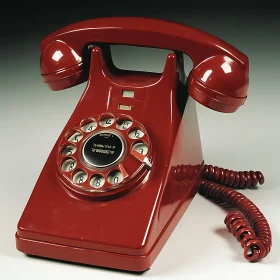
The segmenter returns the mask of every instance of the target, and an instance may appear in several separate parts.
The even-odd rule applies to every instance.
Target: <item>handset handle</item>
[[[44,80],[52,90],[59,90],[79,84],[87,79],[88,74],[85,66],[89,59],[85,57],[85,48],[91,44],[116,44],[140,46],[167,49],[186,54],[193,60],[193,68],[188,77],[188,94],[205,106],[220,112],[235,112],[246,100],[249,81],[249,62],[247,56],[234,47],[222,40],[210,34],[195,28],[178,23],[169,21],[149,18],[127,17],[113,17],[111,18],[99,18],[75,23],[62,28],[44,38],[41,43],[41,73]]]
[[[150,18],[128,17],[113,17],[111,18],[98,18],[75,23],[62,28],[52,33],[41,42],[41,53],[48,44],[54,40],[60,40],[66,42],[79,54],[82,50],[85,44],[92,42],[119,44],[152,47],[180,51],[188,55],[193,61],[194,67],[205,59],[218,54],[223,54],[231,58],[237,62],[241,68],[246,70],[248,66],[248,57],[234,47],[222,40],[210,34],[195,28],[178,23],[164,20]]]

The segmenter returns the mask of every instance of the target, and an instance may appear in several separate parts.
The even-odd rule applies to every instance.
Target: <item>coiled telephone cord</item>
[[[268,255],[271,249],[272,243],[272,237],[269,225],[266,219],[257,206],[244,195],[234,189],[254,188],[258,184],[264,184],[264,175],[259,171],[239,171],[239,172],[210,165],[204,165],[203,174],[198,192],[203,196],[217,202],[221,202],[226,203],[232,207],[236,208],[239,211],[234,211],[229,213],[224,220],[227,228],[236,238],[241,244],[241,246],[244,250],[244,257],[251,262],[255,262],[259,261]],[[177,178],[181,180],[188,177],[191,173],[196,172],[194,168],[188,168],[191,166],[185,165],[180,165],[174,170]]]

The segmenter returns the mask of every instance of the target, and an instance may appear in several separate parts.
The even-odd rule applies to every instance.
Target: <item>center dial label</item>
[[[99,168],[107,167],[115,163],[122,157],[124,150],[124,144],[122,139],[116,134],[110,131],[103,131],[92,135],[85,143],[82,150],[82,154],[85,161],[92,166]]]

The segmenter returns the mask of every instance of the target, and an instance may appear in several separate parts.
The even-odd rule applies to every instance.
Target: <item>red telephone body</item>
[[[86,88],[74,111],[54,146],[40,175],[18,224],[16,236],[17,249],[27,254],[88,264],[133,271],[144,271],[150,267],[197,192],[204,164],[201,147],[195,104],[195,100],[214,110],[227,113],[234,112],[245,102],[248,85],[248,59],[244,54],[225,42],[203,31],[177,23],[157,19],[124,17],[120,18],[100,18],[72,24],[49,35],[41,43],[41,72],[43,80],[53,90],[60,90],[71,87],[88,80]],[[163,73],[138,72],[119,69],[112,63],[109,44],[121,44],[162,48],[172,50],[167,58]],[[193,60],[193,69],[186,79],[183,71],[183,52]],[[176,175],[178,165],[188,166],[188,178],[181,182]]]

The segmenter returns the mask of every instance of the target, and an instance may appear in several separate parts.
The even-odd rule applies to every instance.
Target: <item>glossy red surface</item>
[[[208,87],[216,90],[218,95],[219,92],[224,94],[225,96],[224,102],[226,102],[226,97],[241,98],[246,98],[246,94],[248,85],[248,78],[245,74],[244,70],[233,60],[227,56],[221,55],[216,55],[205,60],[194,68],[192,72],[192,75],[203,84]]]
[[[45,55],[41,56],[40,63],[41,74],[44,82],[48,83],[49,87],[53,90],[59,90],[65,88],[67,88],[85,81],[87,80],[87,76],[84,72],[82,60],[82,57],[77,54],[68,44],[59,40],[56,40],[47,45],[44,50],[44,54]]]
[[[57,72],[59,70],[64,70],[71,67],[78,65],[82,62],[82,57],[77,54],[74,49],[73,49],[66,43],[59,40],[57,40],[49,43],[44,49],[44,54],[41,58],[40,64],[41,74],[45,75]]]
[[[149,268],[160,251],[197,191],[199,178],[203,165],[194,100],[188,98],[184,115],[181,110],[185,103],[177,104],[178,95],[185,98],[185,92],[178,90],[177,60],[174,53],[168,55],[163,73],[156,74],[133,72],[126,78],[126,72],[111,73],[103,60],[101,49],[96,47],[92,51],[88,84],[77,106],[58,139],[44,167],[18,224],[17,235],[17,248],[25,253],[104,266],[137,271]],[[101,201],[94,195],[86,195],[87,184],[81,193],[67,183],[60,168],[61,157],[60,152],[65,143],[65,136],[85,120],[92,118],[99,119],[103,114],[117,117],[121,115],[128,116],[135,121],[137,128],[141,124],[149,136],[145,141],[149,143],[150,154],[147,155],[153,167],[145,169],[143,174],[133,174],[132,157],[124,159],[121,163],[132,181],[118,188],[126,191],[120,194],[114,190],[106,192]],[[195,166],[197,171],[194,176],[178,188],[169,173],[171,166],[183,163],[190,163]],[[122,97],[122,90],[134,90],[134,98]],[[122,111],[117,108],[121,104],[131,106],[131,111]],[[80,164],[77,168],[87,168]],[[158,102],[158,93],[160,93],[160,102]],[[117,129],[114,124],[111,129]]]
[[[248,57],[232,46],[217,37],[195,28],[178,23],[162,20],[145,18],[123,17],[113,18],[99,18],[80,22],[72,24],[52,33],[43,40],[40,47],[41,53],[41,69],[44,81],[49,82],[50,89],[57,90],[69,87],[84,81],[85,77],[80,77],[82,65],[77,66],[77,62],[79,62],[89,45],[104,43],[122,44],[152,47],[174,50],[182,52],[186,54],[192,59],[194,68],[191,74],[188,89],[190,95],[200,103],[214,110],[228,113],[236,111],[245,101],[249,78]],[[56,57],[59,52],[63,54],[60,61],[54,61],[53,57]],[[72,78],[69,84],[70,79],[63,79],[68,76]],[[55,73],[59,74],[55,77]]]
[[[217,55],[205,60],[193,69],[189,77],[188,89],[191,96],[204,105],[215,110],[223,112],[235,112],[246,100],[249,80],[245,72],[237,63],[227,56]]]
[[[134,271],[143,271],[150,267],[197,192],[203,171],[203,160],[194,99],[212,109],[222,112],[234,112],[245,102],[248,83],[248,58],[234,47],[212,35],[197,29],[177,23],[154,19],[126,17],[128,18],[103,18],[79,22],[60,29],[43,39],[40,46],[41,56],[41,72],[43,80],[53,90],[61,90],[78,84],[88,79],[87,86],[75,109],[56,142],[40,175],[31,196],[19,221],[16,236],[18,250],[28,254]],[[90,168],[80,156],[84,142],[92,134],[81,130],[81,126],[89,119],[99,120],[105,116],[112,116],[116,121],[121,117],[132,121],[132,128],[141,128],[144,133],[143,140],[149,149],[147,155],[137,154],[131,147],[136,142],[129,137],[130,129],[120,132],[114,121],[105,131],[121,133],[127,149],[119,163],[105,170]],[[177,52],[168,55],[163,73],[151,73],[120,70],[113,65],[106,43],[113,44],[124,44],[169,49]],[[190,55],[194,65],[186,83],[181,79],[182,66],[178,57],[183,53]],[[115,169],[122,172],[123,181],[115,185],[108,182],[108,174]],[[90,181],[97,173],[105,178],[104,186],[99,189],[92,189]],[[76,147],[76,153],[65,157],[61,152],[65,146],[72,143]],[[75,160],[76,164],[69,172],[61,169],[66,158]],[[78,131],[82,137],[79,143],[69,142],[69,132]],[[81,183],[73,182],[75,175],[80,171],[85,171],[88,176]],[[130,98],[122,96],[124,90],[133,91],[134,96]],[[130,110],[120,110],[119,105],[129,106]],[[181,174],[182,169],[187,174],[182,181]],[[105,129],[97,125],[95,131],[101,131]]]

